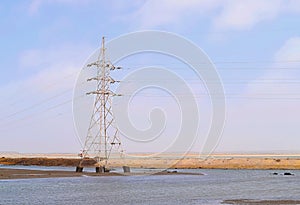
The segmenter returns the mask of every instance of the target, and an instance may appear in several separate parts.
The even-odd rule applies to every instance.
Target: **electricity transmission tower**
[[[87,67],[93,67],[97,69],[97,75],[87,80],[88,81],[96,81],[96,90],[86,93],[88,95],[94,95],[95,98],[93,108],[93,112],[91,116],[90,122],[82,154],[82,159],[89,158],[93,158],[97,161],[96,165],[96,169],[102,167],[105,172],[105,167],[107,167],[109,158],[110,158],[113,150],[114,150],[122,154],[122,149],[121,142],[119,136],[119,131],[115,124],[115,120],[112,111],[112,97],[121,95],[116,94],[110,90],[110,85],[120,81],[115,81],[110,75],[111,70],[121,69],[120,67],[116,67],[112,65],[110,61],[106,59],[105,50],[106,52],[105,44],[105,40],[102,36],[102,43],[100,53],[96,61],[87,65]]]

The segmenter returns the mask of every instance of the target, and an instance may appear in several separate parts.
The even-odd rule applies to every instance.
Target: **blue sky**
[[[0,91],[1,95],[0,104],[0,151],[39,152],[76,152],[80,150],[72,120],[72,91],[78,73],[91,53],[99,47],[101,36],[105,36],[108,41],[125,33],[143,30],[161,30],[176,33],[192,41],[206,52],[215,64],[224,83],[225,92],[228,96],[227,105],[227,120],[223,135],[216,151],[221,152],[271,152],[276,151],[299,152],[300,142],[298,124],[300,117],[300,95],[299,91],[300,85],[300,0],[194,0],[186,1],[164,0],[143,1],[135,0],[124,1],[68,0],[46,0],[8,1],[0,2],[1,43],[0,54],[1,60]],[[127,63],[126,67],[137,67],[144,58],[138,58]],[[185,76],[189,80],[194,77],[184,71],[178,71],[179,75]],[[128,144],[128,151],[141,151],[133,145]],[[197,151],[201,145],[201,139],[192,150]],[[196,85],[191,84],[195,92],[199,92]],[[166,66],[175,66],[166,62]],[[157,101],[164,104],[162,98]]]

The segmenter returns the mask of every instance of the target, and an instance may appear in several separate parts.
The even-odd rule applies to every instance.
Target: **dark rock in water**
[[[282,175],[290,176],[292,176],[295,175],[289,172],[286,172]]]
[[[280,173],[280,174],[276,172],[275,172],[271,174],[274,175],[279,175],[290,176],[294,176],[294,174],[289,172]]]
[[[173,171],[165,170],[164,169],[163,174],[165,172],[166,173],[170,173],[170,174],[174,173],[178,173],[178,171],[176,170]]]

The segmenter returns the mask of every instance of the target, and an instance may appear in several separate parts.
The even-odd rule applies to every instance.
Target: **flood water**
[[[31,179],[11,180],[0,180],[0,204],[105,204],[207,204],[221,204],[223,200],[240,199],[279,200],[300,200],[300,171],[289,171],[295,176],[285,176],[280,174],[289,170],[278,170],[274,171],[266,170],[178,170],[178,171],[203,173],[206,175],[166,175],[128,176],[86,177],[64,178]],[[273,171],[279,173],[278,175],[272,175]]]

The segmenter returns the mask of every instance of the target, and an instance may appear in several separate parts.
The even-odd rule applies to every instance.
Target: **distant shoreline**
[[[135,168],[167,168],[190,169],[275,169],[281,169],[300,170],[300,156],[295,155],[291,157],[283,156],[257,156],[259,155],[249,156],[215,155],[210,156],[207,158],[202,158],[198,156],[188,155],[181,159],[180,157],[172,156],[150,157],[134,157],[124,159],[112,158],[110,161],[110,167],[119,167],[126,165]],[[79,158],[41,157],[0,157],[0,164],[7,165],[22,165],[29,166],[33,165],[40,166],[71,166],[75,167],[79,164],[80,160]],[[92,166],[94,162],[92,159],[87,162],[86,166]]]

